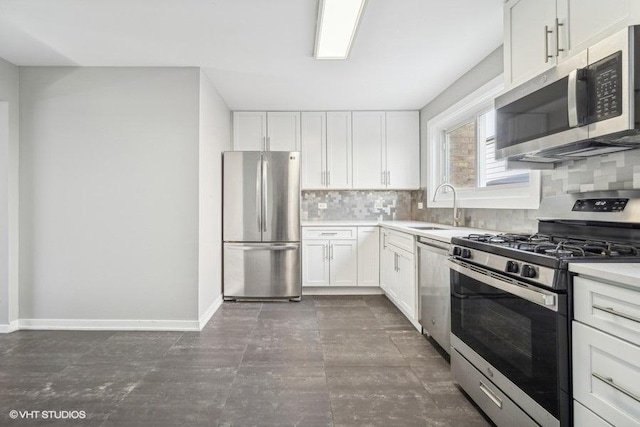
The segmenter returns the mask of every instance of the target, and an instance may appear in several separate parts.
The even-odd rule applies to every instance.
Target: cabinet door
[[[387,177],[387,188],[392,189],[418,189],[420,185],[419,121],[419,111],[397,111],[397,112],[386,112],[386,153]]]
[[[312,240],[310,241],[303,241],[302,250],[302,258],[303,286],[329,286],[330,282],[329,257],[329,240]]]
[[[325,188],[326,152],[326,113],[322,112],[303,112],[301,116],[302,137],[301,142],[302,168],[302,189],[312,189]]]
[[[233,138],[234,142],[233,147],[233,151],[262,151],[265,149],[266,137],[266,127],[267,125],[265,112],[233,112],[233,127],[234,131]]]
[[[332,286],[357,286],[357,240],[332,240],[329,242],[330,248],[330,282]]]
[[[556,0],[510,0],[504,7],[504,24],[505,86],[510,87],[527,80],[548,69],[556,64],[555,37]],[[546,27],[551,33],[544,32]]]
[[[351,112],[326,112],[326,132],[327,136],[326,141],[327,175],[327,187],[337,189],[352,188],[352,143]]]
[[[385,291],[386,295],[395,300],[397,300],[397,294],[395,284],[397,282],[396,277],[395,265],[396,255],[385,242],[386,240],[386,233],[383,233],[381,249],[380,264],[380,282],[381,288]]]
[[[399,297],[398,299],[400,304],[410,319],[415,320],[416,318],[416,312],[417,290],[415,278],[415,264],[414,255],[400,250],[397,254],[397,267],[398,285],[397,285]]]
[[[384,138],[385,139],[385,112],[352,112],[352,119],[353,151],[353,188],[358,189],[378,189],[385,188],[385,183],[384,176],[385,166],[382,161],[386,158]]]
[[[358,286],[380,286],[380,270],[379,265],[380,255],[379,232],[379,227],[358,227]]]
[[[560,53],[560,58],[570,57],[587,48],[594,43],[622,28],[626,25],[630,14],[630,7],[629,0],[557,0],[557,14],[559,23],[563,25],[559,29],[559,47],[565,50]]]
[[[300,151],[300,112],[267,112],[267,146],[269,151]]]

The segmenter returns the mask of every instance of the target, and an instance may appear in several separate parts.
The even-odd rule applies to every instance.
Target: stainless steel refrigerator
[[[299,299],[301,295],[300,203],[300,152],[223,152],[223,293],[225,300],[244,298],[280,298]]]

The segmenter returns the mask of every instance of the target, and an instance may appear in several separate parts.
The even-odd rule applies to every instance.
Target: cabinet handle
[[[321,235],[324,236],[331,236],[336,235],[339,233],[335,232],[322,232]]]
[[[330,171],[327,171],[327,186],[331,185],[330,184]]]
[[[556,57],[558,57],[560,53],[561,52],[565,52],[563,51],[565,50],[560,48],[559,35],[559,27],[564,26],[564,24],[559,22],[559,18],[556,18],[555,21],[556,41]]]
[[[502,400],[481,381],[480,380],[479,387],[481,390],[498,408],[502,409]]]
[[[386,183],[387,185],[391,185],[390,175],[390,171],[387,171],[387,178]]]
[[[640,397],[618,385],[614,381],[611,377],[605,377],[599,374],[594,372],[592,376],[604,382],[615,389],[629,397],[639,403],[640,403]]]
[[[333,245],[331,245],[330,248],[330,259],[332,260],[334,259],[333,250]]]
[[[394,252],[394,271],[398,272],[398,254]]]
[[[384,185],[385,185],[385,171],[381,171],[381,184]]]
[[[267,144],[266,139],[267,141],[266,137],[262,137],[263,141],[263,151],[267,151]]]
[[[606,307],[594,304],[591,308],[599,310],[606,312],[615,316],[621,317],[632,321],[638,323],[640,323],[640,318],[624,313],[617,311],[612,307]]]
[[[327,258],[327,253],[326,255],[327,250],[326,252],[327,246],[325,245],[323,245],[323,263]]]
[[[270,137],[266,137],[267,151],[270,151]]]
[[[554,31],[549,30],[547,25],[546,24],[544,28],[545,46],[545,63],[548,63],[550,58],[554,57],[553,56],[549,54],[549,42],[548,35]]]

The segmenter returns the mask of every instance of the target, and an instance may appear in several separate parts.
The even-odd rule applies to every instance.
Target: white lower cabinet
[[[302,251],[303,273],[303,286],[357,286],[358,270],[358,245],[356,227],[333,228],[305,227],[303,231]]]
[[[640,336],[640,317],[638,317],[640,304],[640,292],[636,289],[602,281],[576,277],[574,281],[574,307],[575,319],[572,323],[572,353],[573,391],[575,415],[574,425],[597,426],[633,426],[640,427]]]
[[[357,241],[353,240],[331,240],[329,243],[329,252],[330,286],[357,286]]]
[[[302,258],[303,286],[329,286],[330,280],[329,260],[327,255],[329,242],[328,240],[311,240],[303,242],[302,249]]]
[[[376,226],[372,227],[358,227],[358,249],[357,253],[358,265],[358,286],[374,286],[376,287],[380,285],[380,270],[379,266],[380,256],[379,231],[379,227]]]
[[[381,233],[381,245],[380,268],[381,273],[380,282],[382,288],[391,301],[412,321],[417,322],[417,297],[415,251],[415,237],[409,234],[383,229]],[[393,242],[403,242],[402,247],[394,245]],[[412,245],[408,246],[407,241],[411,241]],[[405,248],[411,247],[411,251]]]

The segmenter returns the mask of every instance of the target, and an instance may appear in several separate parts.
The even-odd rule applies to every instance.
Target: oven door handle
[[[557,298],[555,294],[532,289],[527,285],[505,277],[504,279],[496,273],[473,266],[453,258],[448,259],[449,268],[478,281],[546,308],[558,312],[558,307]]]

